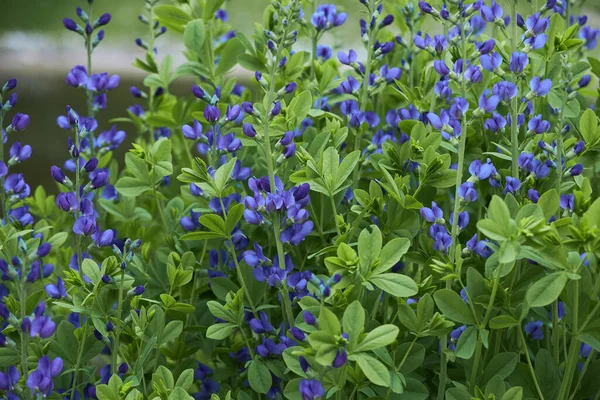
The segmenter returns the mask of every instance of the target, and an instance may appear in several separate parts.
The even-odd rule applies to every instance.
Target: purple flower
[[[332,363],[332,367],[335,368],[340,368],[346,364],[347,360],[347,354],[345,350],[338,350],[334,359]]]
[[[325,391],[322,385],[319,380],[313,379],[312,380],[306,379],[302,379],[299,384],[299,391],[303,400],[312,400],[320,398],[325,396]]]
[[[520,189],[521,183],[519,179],[515,177],[507,176],[506,177],[506,185],[504,189],[504,194],[510,193],[514,194]]]
[[[75,21],[70,18],[64,18],[63,20],[63,24],[65,28],[71,31],[77,32],[78,31],[81,29],[76,23]]]
[[[304,322],[308,324],[309,325],[315,325],[317,321],[316,317],[309,311],[307,309],[305,312],[304,310],[303,316]]]
[[[109,23],[111,19],[111,14],[107,13],[106,13],[102,15],[101,15],[94,24],[95,29],[97,27],[103,26]]]
[[[57,283],[58,284],[48,284],[45,286],[45,290],[49,297],[55,299],[59,299],[67,297],[67,293],[65,287],[64,282],[59,276]]]
[[[540,195],[538,191],[534,189],[529,189],[528,192],[528,197],[533,203],[537,203],[539,201]]]
[[[564,210],[573,211],[575,206],[575,196],[572,194],[564,194],[560,196],[560,207]]]
[[[444,60],[435,60],[434,63],[434,68],[437,73],[443,76],[449,75],[450,71],[450,70],[447,66]]]
[[[479,160],[475,160],[471,163],[469,167],[469,171],[471,175],[477,177],[477,179],[482,180],[487,179],[497,174],[497,172],[493,164],[489,158],[486,163],[483,163]]]
[[[338,58],[341,63],[345,65],[349,65],[356,62],[357,60],[357,53],[353,50],[351,49],[347,54],[342,51],[338,52]]]
[[[443,219],[443,211],[439,208],[435,202],[432,202],[432,204],[431,208],[423,207],[422,207],[420,211],[420,215],[427,221],[431,223],[437,222],[435,221]]]
[[[518,93],[518,88],[514,83],[506,81],[502,81],[495,84],[492,89],[492,93],[500,98],[501,101],[508,102],[514,98]]]
[[[542,79],[538,76],[532,78],[529,85],[531,90],[535,96],[545,96],[549,93],[552,88],[552,81],[549,79],[540,80]]]
[[[47,338],[53,335],[56,329],[56,324],[52,321],[50,317],[46,316],[36,316],[31,324],[29,332],[30,336],[33,337]]]
[[[529,60],[527,54],[522,52],[514,52],[511,57],[509,66],[511,71],[515,73],[522,73],[527,65],[529,64]]]
[[[524,40],[525,45],[530,48],[533,50],[536,50],[541,48],[544,47],[547,41],[547,35],[544,33],[538,35],[532,36]]]
[[[21,376],[19,370],[14,366],[9,366],[6,374],[0,371],[0,389],[5,391],[9,391],[15,388],[19,381]]]
[[[548,18],[542,18],[540,12],[534,14],[527,18],[525,25],[527,29],[534,34],[538,35],[537,34],[545,32],[548,29],[550,22]]]
[[[543,331],[543,322],[541,321],[534,321],[526,324],[524,328],[525,333],[530,336],[533,340],[543,340],[544,336]]]
[[[75,65],[66,76],[65,81],[68,85],[76,88],[81,87],[86,85],[88,80],[87,69],[82,65]]]
[[[548,132],[551,126],[550,122],[542,119],[542,114],[539,114],[531,119],[528,123],[528,128],[530,133],[542,134],[543,133]]]
[[[194,126],[187,125],[183,125],[181,129],[184,136],[186,138],[190,140],[196,140],[205,139],[205,137],[202,133],[202,125],[196,120],[194,120],[193,125]]]
[[[502,56],[496,52],[491,53],[480,56],[480,63],[482,68],[489,71],[496,71],[502,64]]]
[[[463,325],[451,331],[450,336],[450,337],[455,343],[459,339],[461,335],[466,329],[467,328],[466,325]]]
[[[326,45],[318,45],[317,48],[316,55],[317,57],[322,59],[325,61],[330,59],[332,55],[332,48]]]
[[[470,217],[468,212],[464,211],[459,213],[458,225],[460,230],[462,230],[468,225],[470,221]],[[454,217],[454,213],[451,213],[450,218],[450,223],[453,224]]]
[[[478,105],[479,109],[489,113],[495,111],[500,101],[499,97],[494,95],[487,97],[490,91],[486,90],[479,99],[479,103]]]
[[[495,112],[492,114],[492,118],[487,119],[484,123],[484,128],[489,130],[495,133],[501,130],[506,126],[507,122],[505,118],[501,115]]]
[[[589,50],[594,50],[597,45],[598,39],[600,35],[600,30],[593,28],[589,26],[584,26],[579,33],[579,38],[585,40],[585,47]]]
[[[483,19],[488,22],[496,22],[496,20],[501,20],[503,15],[503,11],[502,7],[493,0],[492,1],[491,6],[483,5],[481,6],[480,11]]]
[[[29,124],[30,120],[30,118],[27,114],[17,113],[13,116],[13,118],[11,124],[8,128],[7,128],[9,132],[11,130],[16,131],[21,131],[25,129]]]
[[[38,362],[38,367],[28,377],[26,384],[33,394],[37,390],[46,395],[50,395],[53,390],[54,386],[52,379],[59,375],[63,368],[63,360],[58,357],[52,360],[47,356],[43,356]]]
[[[418,5],[420,10],[424,13],[428,14],[432,12],[433,9],[429,3],[425,1],[419,1]]]
[[[218,107],[213,105],[207,105],[204,111],[204,116],[206,120],[210,123],[213,123],[218,121],[221,115]]]
[[[467,202],[473,202],[477,200],[478,198],[478,194],[474,186],[475,186],[473,182],[466,182],[462,184],[461,184],[458,191],[459,196],[465,200]]]

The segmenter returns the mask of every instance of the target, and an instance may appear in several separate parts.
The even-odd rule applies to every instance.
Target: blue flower
[[[492,1],[491,6],[483,5],[481,6],[480,11],[483,19],[488,22],[497,22],[497,20],[501,20],[503,15],[503,11],[502,7],[493,0]]]
[[[573,211],[575,206],[575,196],[572,194],[564,194],[560,196],[560,207],[564,210]]]
[[[459,196],[465,200],[467,202],[473,202],[477,200],[478,198],[478,194],[475,188],[475,186],[473,182],[466,182],[462,184],[461,184],[458,191]]]
[[[510,193],[514,194],[520,189],[521,183],[519,179],[515,177],[507,176],[506,177],[506,185],[504,190],[504,194]]]
[[[584,26],[579,32],[579,38],[585,40],[585,46],[588,50],[592,50],[596,48],[600,34],[600,30],[593,28],[589,26]]]
[[[325,391],[320,381],[313,379],[312,380],[306,379],[302,379],[299,384],[299,391],[303,400],[312,400],[320,398],[325,396]]]
[[[543,329],[543,322],[541,321],[534,321],[526,324],[524,328],[525,333],[530,336],[533,340],[543,340],[544,336]]]
[[[529,59],[526,53],[520,52],[514,52],[511,57],[509,66],[511,71],[515,73],[522,73],[527,65],[529,64]]]
[[[432,202],[432,204],[431,208],[423,207],[422,207],[420,211],[420,215],[427,221],[432,223],[442,219],[443,219],[443,211],[439,208],[435,202]]]
[[[550,79],[546,79],[542,80],[539,76],[535,76],[537,77],[532,78],[529,84],[529,86],[534,95],[541,97],[545,96],[549,93],[552,88],[552,82]]]
[[[501,101],[508,102],[514,98],[518,93],[518,88],[514,83],[506,81],[502,81],[495,84],[492,89],[492,93],[500,98]]]

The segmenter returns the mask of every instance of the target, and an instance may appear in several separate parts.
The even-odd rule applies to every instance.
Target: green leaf
[[[445,400],[470,400],[473,398],[472,397],[468,391],[458,388],[451,388],[446,391],[446,395]]]
[[[185,27],[184,36],[184,43],[187,48],[194,51],[201,56],[204,46],[205,38],[205,27],[203,19],[197,19],[187,23]]]
[[[0,347],[0,367],[4,368],[6,367],[13,366],[19,363],[21,358],[18,352],[14,350],[7,347]]]
[[[523,396],[523,391],[522,387],[512,387],[506,391],[501,400],[522,400]]]
[[[67,239],[69,235],[67,232],[59,232],[50,237],[47,242],[51,244],[53,249],[55,249],[63,245]]]
[[[336,335],[340,333],[340,326],[339,321],[337,317],[333,312],[326,308],[323,308],[320,312],[318,319],[320,329],[329,333],[333,335]]]
[[[354,351],[357,352],[362,352],[372,350],[386,346],[390,344],[395,341],[397,336],[399,332],[399,327],[389,324],[380,326],[369,332],[367,334],[360,342]]]
[[[154,8],[155,14],[159,20],[160,23],[165,26],[171,30],[179,33],[183,33],[186,25],[191,19],[190,15],[181,9],[173,5],[161,5]]]
[[[363,229],[359,235],[358,244],[358,251],[360,260],[361,270],[362,271],[366,272],[377,259],[380,253],[382,244],[382,237],[380,229],[375,225],[371,225],[372,232],[369,232],[368,229]]]
[[[548,220],[555,214],[558,209],[560,205],[560,199],[555,189],[551,189],[543,193],[540,197],[537,204],[541,207],[545,219]]]
[[[243,215],[245,208],[244,204],[237,204],[228,210],[225,226],[226,231],[229,235],[233,231],[235,227],[241,219]]]
[[[390,383],[390,375],[389,371],[385,366],[385,365],[375,358],[367,354],[363,353],[353,354],[351,357],[352,360],[356,361],[358,365],[361,369],[367,378],[373,383],[380,386],[389,387]]]
[[[102,276],[101,272],[96,263],[93,260],[85,258],[82,263],[82,270],[85,276],[91,279],[94,285],[98,284],[102,280]]]
[[[388,293],[394,296],[401,297],[409,297],[418,293],[418,287],[414,280],[408,276],[397,273],[383,273],[369,278],[369,282]]]
[[[118,192],[123,195],[129,197],[137,197],[141,195],[152,188],[146,183],[141,181],[136,178],[132,177],[121,177],[116,183],[115,187]]]
[[[546,276],[539,280],[529,287],[526,294],[526,302],[531,307],[542,307],[551,303],[557,299],[564,288],[569,278],[567,274],[561,271],[559,271]]]
[[[226,228],[225,221],[219,215],[215,214],[206,214],[199,217],[200,224],[216,234],[220,234],[224,238],[228,238],[229,234]]]
[[[488,215],[491,220],[499,224],[506,226],[509,224],[510,219],[510,211],[508,207],[501,197],[494,195],[491,200],[488,209]]]
[[[500,329],[507,328],[515,326],[519,324],[519,321],[510,316],[506,315],[500,315],[495,317],[490,320],[489,325],[491,329]]]
[[[485,384],[495,376],[499,375],[504,379],[508,378],[514,370],[519,360],[519,356],[516,353],[508,352],[497,354],[489,363],[485,368],[483,376],[482,383]]]
[[[580,130],[584,140],[587,144],[591,144],[595,142],[598,128],[598,118],[593,109],[587,109],[581,117],[580,122]]]
[[[475,325],[476,322],[471,311],[459,295],[450,289],[441,289],[434,293],[434,299],[438,308],[439,308],[444,316],[454,321],[464,324],[471,325]]]
[[[305,119],[313,104],[311,91],[305,90],[300,94],[294,97],[291,101],[287,108],[288,116],[296,118],[296,121],[301,121]]]
[[[464,359],[469,359],[473,356],[475,349],[477,341],[477,328],[473,326],[470,326],[461,334],[458,341],[456,345],[456,357]]]
[[[183,388],[175,387],[171,392],[168,397],[168,400],[193,400],[193,397],[188,394]]]
[[[372,275],[376,275],[387,271],[400,261],[400,260],[407,252],[411,244],[410,240],[403,238],[395,238],[388,242],[383,248],[379,256],[379,263],[371,272]]]
[[[266,394],[272,386],[272,377],[270,371],[261,361],[255,360],[251,362],[251,363],[248,369],[248,380],[251,388],[256,392]]]
[[[178,320],[172,321],[167,324],[163,330],[158,343],[161,344],[165,344],[175,339],[180,335],[183,330],[183,322]]]
[[[353,171],[357,164],[360,158],[360,151],[357,150],[349,154],[343,159],[338,168],[334,177],[334,186],[333,190],[335,194],[337,188],[341,187]]]
[[[176,387],[179,387],[187,391],[188,390],[190,389],[194,379],[194,369],[189,368],[183,371],[178,378],[175,384]]]
[[[343,329],[348,335],[351,344],[356,344],[360,336],[364,329],[365,317],[365,312],[363,307],[359,301],[355,300],[348,306],[344,312],[342,320]]]
[[[244,52],[244,47],[242,43],[237,38],[233,38],[228,41],[220,55],[219,63],[215,71],[215,76],[221,76],[225,74],[231,70],[237,63],[237,58],[239,54]]]
[[[217,340],[221,340],[226,338],[230,336],[233,331],[236,327],[236,325],[229,323],[218,323],[213,325],[212,325],[207,329],[206,336],[211,339]]]

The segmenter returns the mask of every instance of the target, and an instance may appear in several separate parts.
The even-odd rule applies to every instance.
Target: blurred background
[[[19,81],[17,91],[19,98],[16,110],[31,115],[30,127],[9,142],[16,140],[33,145],[33,157],[20,166],[26,175],[26,180],[32,187],[51,181],[49,170],[51,165],[62,165],[66,157],[67,132],[58,128],[55,121],[57,116],[63,114],[67,104],[81,110],[86,110],[84,91],[68,87],[64,82],[65,75],[74,65],[86,63],[86,53],[80,36],[63,28],[62,21],[65,16],[76,19],[75,6],[87,4],[86,0],[0,0],[0,82],[5,82],[8,78],[16,77]],[[136,56],[143,57],[144,51],[135,45],[134,40],[146,32],[146,26],[138,22],[137,17],[143,10],[144,0],[94,0],[94,18],[105,12],[112,13],[112,21],[105,27],[106,35],[104,41],[94,52],[93,71],[121,75],[120,88],[108,93],[108,107],[99,114],[100,132],[110,127],[109,119],[126,115],[126,108],[136,103],[129,93],[129,87],[133,85],[142,86],[144,73],[130,65]],[[328,44],[338,44],[345,48],[361,48],[358,23],[363,7],[355,0],[321,0],[320,3],[333,3],[350,14],[347,23],[335,30],[335,37],[326,37]],[[270,0],[226,0],[225,7],[229,15],[229,23],[236,29],[250,35],[256,22],[262,21],[262,14]],[[159,56],[173,54],[176,66],[183,62],[181,37],[175,33],[168,32],[157,41]],[[590,16],[590,25],[600,26],[600,0],[588,0],[584,13]],[[191,81],[177,80],[171,88],[175,93],[188,94]],[[122,124],[118,127],[134,136],[133,125]],[[127,142],[120,149],[121,155],[130,147]],[[47,185],[49,189],[55,186]]]

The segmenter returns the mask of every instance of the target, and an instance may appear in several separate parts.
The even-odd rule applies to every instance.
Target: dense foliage
[[[65,83],[87,99],[88,110],[67,109],[56,121],[66,132],[65,164],[50,171],[60,191],[55,197],[40,187],[31,190],[21,174],[9,170],[32,155],[32,147],[20,144],[30,116],[15,112],[17,80],[11,79],[1,88],[0,197],[3,218],[0,233],[1,303],[0,394],[7,399],[276,399],[559,399],[600,399],[600,235],[599,163],[600,123],[593,104],[600,61],[585,54],[596,47],[599,32],[577,14],[581,1],[464,1],[360,0],[362,51],[326,46],[348,16],[332,5],[296,0],[273,0],[251,38],[231,29],[222,0],[147,1],[140,19],[148,35],[134,40],[142,50],[133,65],[147,72],[142,87],[129,90],[138,101],[107,131],[99,132],[97,121],[120,77],[93,71],[93,55],[112,16],[98,12],[103,6],[90,1],[63,25],[81,37],[89,61],[68,71]],[[165,32],[184,41],[186,62],[176,66],[158,40]],[[190,95],[178,98],[168,90],[175,79],[195,79]],[[230,74],[237,64],[255,77],[243,86]],[[112,154],[126,139],[125,128],[133,143],[123,162]]]

